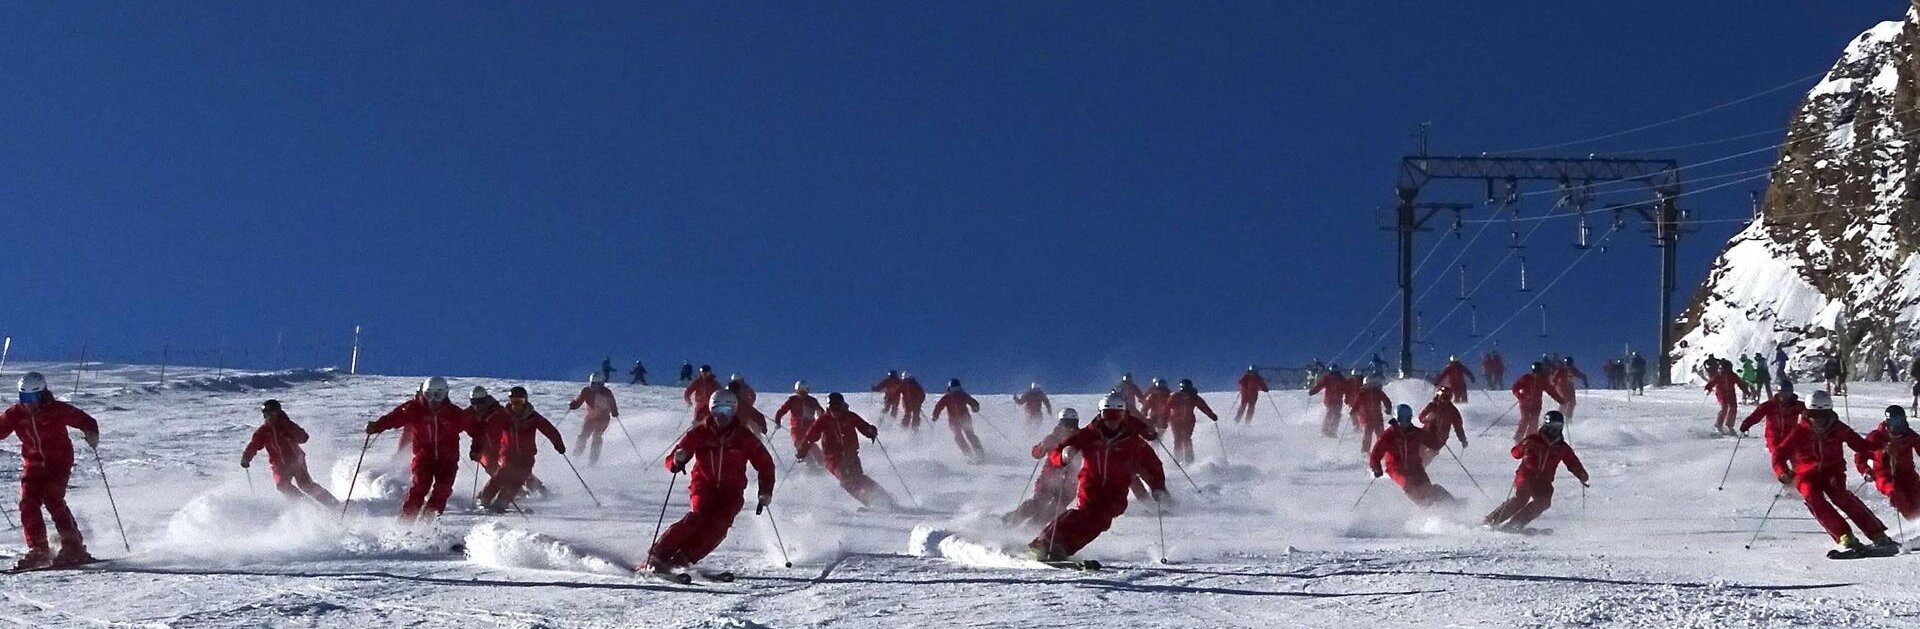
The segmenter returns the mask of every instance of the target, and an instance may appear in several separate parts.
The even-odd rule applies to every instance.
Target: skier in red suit
[[[744,505],[743,493],[748,483],[746,468],[750,463],[757,473],[758,496],[756,514],[770,504],[775,486],[775,465],[769,453],[752,431],[740,427],[734,418],[737,402],[731,392],[718,391],[710,399],[706,421],[699,422],[682,435],[664,462],[668,470],[677,475],[691,466],[689,489],[689,511],[661,535],[649,552],[646,566],[657,573],[671,573],[705,558],[724,540],[735,518]]]
[[[1172,392],[1167,386],[1164,379],[1156,377],[1151,382],[1149,388],[1145,390],[1140,407],[1144,419],[1155,433],[1162,432],[1167,429],[1171,414],[1170,403]]]
[[[1441,445],[1425,450],[1424,460],[1430,463],[1440,450],[1444,448],[1450,433],[1458,437],[1463,449],[1468,446],[1468,441],[1464,428],[1464,421],[1459,410],[1452,402],[1452,393],[1446,386],[1436,390],[1432,400],[1419,414],[1423,429],[1428,431]]]
[[[289,498],[308,498],[327,506],[338,506],[338,500],[311,478],[301,445],[309,440],[309,434],[283,412],[280,402],[269,399],[262,404],[263,422],[254,432],[241,457],[241,468],[248,468],[254,456],[261,451],[265,451],[276,488]]]
[[[864,472],[859,455],[859,437],[877,441],[877,428],[851,410],[840,393],[831,393],[828,397],[826,412],[814,421],[797,447],[796,459],[804,459],[817,444],[826,468],[840,483],[844,490],[868,507],[892,508],[896,503],[890,494]]]
[[[1570,445],[1563,440],[1564,417],[1559,411],[1547,411],[1545,424],[1512,448],[1511,456],[1520,461],[1515,475],[1513,495],[1485,518],[1484,523],[1493,528],[1514,531],[1523,530],[1550,507],[1554,490],[1553,482],[1559,467],[1564,464],[1570,473],[1585,486],[1590,482],[1589,475]]]
[[[569,410],[576,410],[584,405],[587,409],[580,433],[574,443],[587,450],[589,466],[596,465],[601,456],[604,434],[611,422],[620,415],[617,403],[611,390],[606,386],[603,372],[590,372],[588,383],[569,404]],[[695,386],[701,382],[696,379]],[[703,372],[707,377],[712,374]]]
[[[1489,389],[1496,387],[1498,382],[1505,381],[1505,367],[1503,358],[1498,351],[1490,351],[1484,354],[1482,362],[1482,369],[1483,381]]]
[[[1734,433],[1738,409],[1736,394],[1748,394],[1751,388],[1732,370],[1720,370],[1708,377],[1704,390],[1714,394],[1719,406],[1715,422],[1715,429],[1717,433],[1730,435]]]
[[[1170,396],[1168,404],[1170,409],[1169,427],[1175,438],[1174,454],[1181,462],[1190,463],[1195,460],[1195,451],[1192,437],[1196,427],[1198,414],[1205,414],[1211,421],[1218,422],[1218,416],[1201,396],[1190,379],[1181,379],[1178,390]]]
[[[918,382],[916,377],[908,373],[903,373],[900,388],[900,420],[903,427],[917,432],[922,422],[923,417],[923,407],[927,398],[927,394],[923,386]]]
[[[1309,397],[1316,394],[1323,395],[1322,403],[1325,409],[1322,426],[1322,435],[1327,438],[1336,438],[1340,411],[1346,396],[1346,378],[1341,375],[1337,365],[1332,365],[1307,392]]]
[[[683,402],[690,407],[694,408],[697,416],[698,412],[707,408],[711,396],[722,388],[709,365],[701,365],[696,376],[683,390]]]
[[[1435,385],[1451,392],[1452,402],[1458,404],[1468,402],[1469,382],[1473,381],[1474,377],[1470,370],[1461,362],[1458,356],[1452,356],[1447,364],[1436,376],[1433,381]]]
[[[1395,407],[1395,420],[1382,434],[1369,453],[1368,464],[1375,477],[1387,474],[1417,506],[1428,507],[1452,502],[1454,498],[1444,488],[1431,482],[1425,469],[1424,451],[1436,450],[1444,443],[1441,438],[1426,430],[1415,426],[1411,406],[1402,404]]]
[[[1832,398],[1824,389],[1813,392],[1804,420],[1790,431],[1772,457],[1773,468],[1780,482],[1797,487],[1809,510],[1839,547],[1835,552],[1851,554],[1897,552],[1898,544],[1885,535],[1886,525],[1847,487],[1846,468],[1843,446],[1858,452],[1869,451],[1869,443],[1839,419],[1832,409]],[[1859,541],[1848,526],[1849,519],[1873,542],[1871,547]]]
[[[493,450],[498,453],[500,462],[498,470],[476,496],[476,507],[497,513],[503,512],[510,506],[515,506],[515,501],[532,476],[537,452],[537,436],[545,436],[556,453],[564,455],[567,451],[561,435],[555,426],[529,404],[527,390],[516,385],[510,389],[508,403],[503,411],[489,414],[488,420],[493,424],[480,430],[481,434],[492,434],[496,440]],[[477,438],[472,453],[476,458],[482,448]]]
[[[1257,366],[1250,366],[1237,383],[1239,398],[1234,417],[1237,422],[1251,423],[1255,410],[1259,394],[1265,392],[1270,392],[1267,382],[1257,372]]]
[[[1137,475],[1148,484],[1155,499],[1164,505],[1168,501],[1162,464],[1152,448],[1133,426],[1141,425],[1128,420],[1127,402],[1123,395],[1109,395],[1103,402],[1099,420],[1052,447],[1047,454],[1049,462],[1058,466],[1067,465],[1066,450],[1075,450],[1083,457],[1077,483],[1077,504],[1053,520],[1029,545],[1033,556],[1040,561],[1060,561],[1068,558],[1090,543],[1127,510],[1129,489]]]
[[[1764,422],[1764,443],[1770,455],[1778,449],[1779,444],[1792,429],[1802,418],[1807,409],[1794,392],[1790,383],[1783,383],[1781,389],[1770,398],[1758,405],[1750,415],[1740,424],[1739,429],[1742,434],[1746,433],[1756,424]]]
[[[370,435],[396,428],[403,428],[412,434],[411,485],[401,507],[401,517],[408,519],[416,519],[423,509],[437,515],[444,511],[446,502],[452,493],[460,464],[460,435],[464,433],[476,439],[481,437],[480,431],[469,421],[467,412],[447,399],[448,385],[444,379],[437,376],[425,381],[413,398],[366,426],[365,432]]]
[[[882,414],[889,417],[896,416],[900,409],[902,379],[898,371],[889,370],[884,378],[869,389],[874,392],[880,392],[883,396],[883,407]]]
[[[1920,475],[1916,474],[1914,463],[1916,449],[1920,449],[1920,435],[1916,435],[1909,427],[1905,409],[1897,405],[1887,406],[1883,423],[1865,437],[1868,450],[1856,453],[1856,467],[1888,499],[1901,517],[1910,520],[1920,517]]]
[[[1526,440],[1530,436],[1538,432],[1539,418],[1543,408],[1543,396],[1550,397],[1557,402],[1564,402],[1559,392],[1550,384],[1546,367],[1543,363],[1535,362],[1530,371],[1516,379],[1510,390],[1516,399],[1519,415],[1514,437],[1516,444]]]
[[[801,450],[801,446],[805,436],[813,423],[825,411],[818,400],[810,395],[810,389],[805,381],[797,381],[794,386],[794,393],[777,409],[773,419],[775,425],[780,425],[783,417],[791,417],[789,432],[793,446],[800,452],[799,459],[813,465],[819,465],[819,458]]]
[[[1031,449],[1031,454],[1040,467],[1029,497],[1019,505],[1017,509],[1003,518],[1003,522],[1016,526],[1049,522],[1071,505],[1068,490],[1073,486],[1073,479],[1078,467],[1078,452],[1066,454],[1060,465],[1055,465],[1048,455],[1054,447],[1062,443],[1081,429],[1077,409],[1065,408],[1060,411],[1057,426]]]
[[[1382,379],[1378,377],[1368,377],[1361,388],[1352,396],[1352,403],[1355,428],[1362,433],[1361,448],[1363,453],[1371,452],[1377,435],[1384,429],[1384,418],[1393,406],[1393,402],[1384,392]]]
[[[1126,401],[1128,411],[1136,411],[1144,400],[1144,392],[1133,379],[1131,372],[1126,372],[1112,390],[1119,391]]]
[[[977,462],[984,460],[985,451],[972,426],[973,414],[979,412],[980,403],[962,389],[959,379],[950,379],[946,392],[935,405],[932,414],[932,421],[939,421],[943,413],[947,416],[955,441],[965,455]]]
[[[89,448],[98,448],[99,428],[95,419],[72,405],[54,399],[42,374],[30,371],[19,380],[19,401],[0,413],[0,440],[15,435],[19,437],[22,465],[19,507],[26,552],[15,564],[15,569],[24,569],[82,564],[93,560],[85,546],[83,536],[66,503],[65,496],[74,461],[74,449],[68,429],[80,430]],[[60,552],[56,555],[50,554],[43,509],[51,517],[60,539]]]
[[[1020,394],[1013,396],[1014,403],[1022,408],[1029,425],[1037,425],[1043,422],[1045,418],[1053,413],[1053,409],[1050,399],[1037,383],[1031,383],[1029,389]]]

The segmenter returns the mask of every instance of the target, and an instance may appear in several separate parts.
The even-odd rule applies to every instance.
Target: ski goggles
[[[32,392],[20,392],[18,395],[19,402],[27,404],[34,404],[39,402],[46,393],[43,391],[34,391]]]
[[[710,409],[712,414],[718,417],[725,417],[729,418],[733,417],[736,411],[736,407],[729,405],[715,405]]]

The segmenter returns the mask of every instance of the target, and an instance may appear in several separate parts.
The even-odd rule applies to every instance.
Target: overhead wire
[[[1829,70],[1822,70],[1764,90],[1679,116],[1614,132],[1573,140],[1520,148],[1488,152],[1494,155],[1507,155],[1542,150],[1561,148],[1611,139],[1677,123],[1740,104],[1790,88],[1813,79],[1825,76]]]

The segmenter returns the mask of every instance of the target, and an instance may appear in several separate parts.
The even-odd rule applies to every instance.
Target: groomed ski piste
[[[942,422],[913,435],[880,418],[876,394],[848,393],[854,409],[878,424],[900,477],[871,444],[861,450],[869,473],[914,510],[864,511],[827,474],[786,469],[793,450],[785,432],[773,433],[783,472],[772,508],[786,549],[783,557],[767,518],[744,510],[721,548],[696,568],[737,572],[734,583],[670,584],[633,575],[653,533],[670,477],[657,459],[689,421],[677,388],[614,385],[637,450],[611,429],[600,466],[589,468],[573,443],[581,417],[563,415],[579,384],[451,377],[454,387],[525,385],[539,409],[557,422],[603,507],[595,507],[560,458],[542,447],[537,472],[557,495],[524,504],[530,515],[469,514],[472,467],[464,468],[448,514],[432,525],[401,525],[394,516],[406,479],[393,434],[375,438],[348,514],[288,501],[273,491],[264,461],[249,476],[237,464],[262,400],[275,397],[314,437],[306,448],[317,479],[344,496],[365,423],[412,394],[419,379],[306,371],[217,376],[210,370],[170,370],[170,385],[156,388],[153,367],[106,366],[87,374],[76,397],[67,365],[14,364],[7,379],[29,368],[45,371],[61,399],[70,399],[102,421],[102,456],[133,550],[125,552],[94,462],[82,451],[68,495],[94,554],[110,561],[79,569],[0,576],[0,621],[28,626],[488,626],[793,627],[798,626],[1461,627],[1876,627],[1920,624],[1916,556],[1830,562],[1828,540],[1789,491],[1750,551],[1744,548],[1777,491],[1757,432],[1742,444],[1725,490],[1715,490],[1736,441],[1711,435],[1712,400],[1696,387],[1674,387],[1631,399],[1615,391],[1585,391],[1567,436],[1594,476],[1590,491],[1561,472],[1554,507],[1536,523],[1554,535],[1520,536],[1481,530],[1478,519],[1506,496],[1512,478],[1510,395],[1477,391],[1464,409],[1472,445],[1457,450],[1484,493],[1444,454],[1428,468],[1464,505],[1456,510],[1423,513],[1384,479],[1361,498],[1370,478],[1354,437],[1320,438],[1320,403],[1298,390],[1279,390],[1250,425],[1200,423],[1190,483],[1171,463],[1163,554],[1153,505],[1137,502],[1079,556],[1106,564],[1096,573],[1044,567],[1022,554],[1034,530],[1009,528],[998,519],[1023,497],[1033,462],[1025,453],[1048,427],[1026,425],[1007,395],[976,392],[985,409],[976,427],[993,456],[985,465],[965,462]],[[1860,383],[1841,414],[1862,433],[1877,423],[1884,405],[1909,401],[1903,385]],[[1431,387],[1403,380],[1386,388],[1397,402],[1424,404]],[[0,480],[12,486],[18,475],[17,441],[0,444]],[[783,398],[783,383],[756,382],[767,413]],[[670,522],[686,511],[684,487],[675,487],[665,513]],[[1098,407],[1091,394],[1053,396],[1057,406]],[[1865,501],[1893,525],[1886,499],[1864,487]],[[1210,405],[1230,417],[1232,393],[1208,393]],[[24,552],[11,530],[0,552]]]

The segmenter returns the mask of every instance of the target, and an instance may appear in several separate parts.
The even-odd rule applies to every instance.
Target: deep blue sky
[[[0,330],[17,337],[16,355],[70,359],[83,343],[111,359],[154,360],[162,343],[205,350],[224,343],[260,362],[277,334],[340,358],[352,324],[368,326],[368,371],[573,377],[608,353],[623,367],[641,356],[663,377],[685,356],[770,383],[804,375],[821,387],[863,386],[891,365],[996,390],[1039,378],[1063,389],[1089,389],[1120,371],[1196,376],[1217,387],[1248,362],[1293,363],[1333,354],[1383,302],[1393,284],[1391,235],[1376,229],[1412,131],[1431,120],[1435,153],[1482,152],[1587,137],[1708,107],[1825,69],[1860,30],[1904,12],[1905,2],[1441,2],[1181,3],[607,3],[583,8],[549,3],[18,3],[1,6],[0,203],[11,223],[0,237]],[[1609,254],[1596,254],[1548,296],[1555,346],[1584,356],[1653,338],[1653,251],[1633,224]],[[1799,87],[1666,128],[1567,150],[1629,150],[1763,131],[1785,124]],[[1538,286],[1572,260],[1570,223],[1540,230],[1531,271]],[[1734,225],[1713,224],[1685,243],[1683,301]],[[1739,217],[1750,184],[1688,199],[1702,218]],[[1504,275],[1477,301],[1488,329],[1521,304]],[[1777,142],[1772,135],[1672,153],[1696,162]],[[1512,354],[1542,348],[1531,313],[1501,338]],[[1464,315],[1433,334],[1438,353],[1466,346]],[[1768,165],[1771,153],[1700,168],[1689,179]],[[1495,228],[1468,264],[1497,261],[1505,228]],[[1451,287],[1433,295],[1422,310],[1451,308]]]

